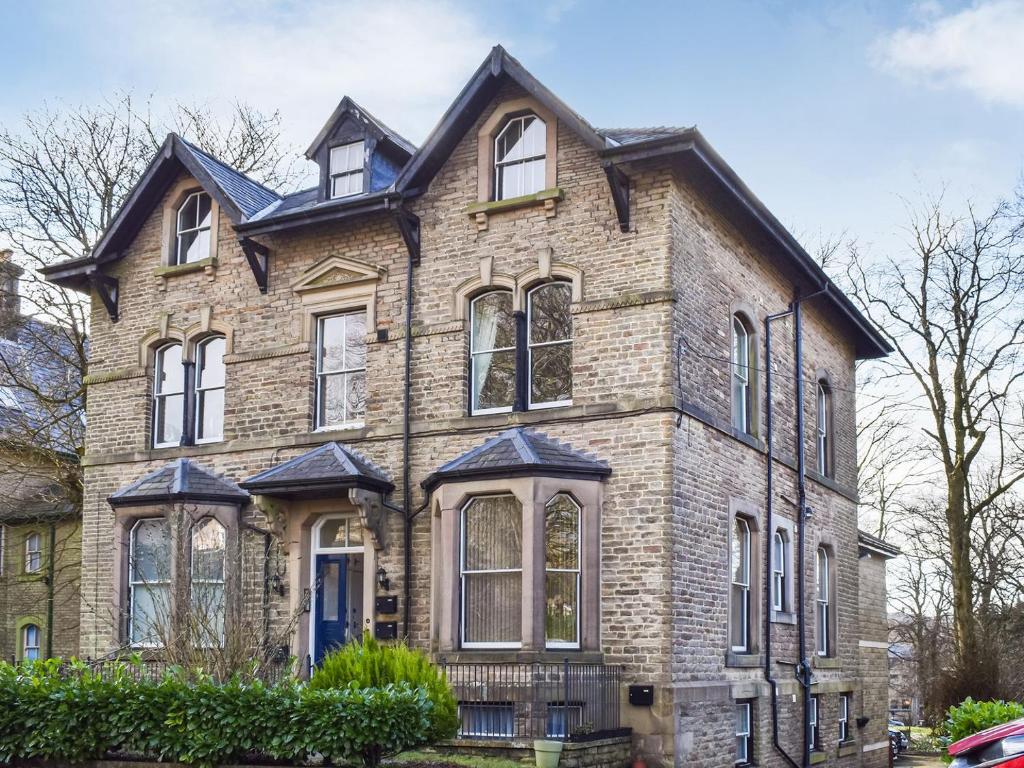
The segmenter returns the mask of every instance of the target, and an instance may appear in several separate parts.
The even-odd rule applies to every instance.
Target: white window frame
[[[818,730],[819,708],[819,699],[817,695],[810,696],[809,719],[810,743],[811,751],[816,751],[820,748],[819,739],[820,735]]]
[[[559,493],[552,497],[544,506],[545,523],[544,540],[544,563],[545,577],[549,573],[575,573],[576,579],[576,607],[575,611],[576,623],[576,642],[572,643],[560,642],[551,642],[547,640],[545,626],[545,647],[549,649],[579,649],[581,645],[581,639],[582,577],[583,517],[582,508],[576,500],[568,493]],[[547,542],[546,515],[548,507],[560,496],[564,496],[572,505],[576,512],[577,530],[576,569],[547,568]],[[544,600],[546,605],[547,594],[545,578],[545,591]]]
[[[831,566],[830,558],[825,547],[819,546],[816,552],[815,568],[816,580],[817,633],[816,648],[817,655],[821,657],[828,657],[831,646],[831,596],[830,592]],[[822,565],[824,565],[824,574],[822,574]]]
[[[365,168],[366,164],[364,139],[331,147],[328,151],[328,163],[329,167],[328,180],[328,199],[336,199],[354,196],[365,192]],[[335,189],[336,181],[343,178],[346,180],[357,175],[360,177],[360,186],[359,190],[336,194]],[[345,160],[350,160],[354,150],[359,160],[358,166],[349,166],[341,170],[336,170],[334,153],[339,150],[345,150]]]
[[[732,319],[733,331],[733,344],[731,352],[731,385],[735,393],[735,384],[739,384],[740,396],[737,402],[733,402],[733,427],[745,434],[752,434],[752,417],[751,413],[753,409],[750,375],[750,332],[742,317],[738,314],[734,314]]]
[[[750,702],[738,702],[736,705],[737,709],[744,712],[743,720],[745,724],[745,731],[737,730],[735,735],[737,740],[743,738],[743,755],[736,754],[735,766],[745,766],[751,764],[752,740],[752,706]]]
[[[496,493],[473,496],[464,503],[460,510],[459,555],[459,572],[460,610],[459,625],[460,635],[459,639],[461,647],[465,649],[517,649],[522,647],[522,631],[520,627],[520,642],[478,642],[466,641],[466,575],[479,574],[519,573],[521,582],[521,598],[526,596],[527,585],[524,578],[523,557],[524,552],[520,551],[520,567],[509,569],[495,569],[467,570],[465,561],[466,549],[466,513],[475,501],[491,497],[512,497],[520,507],[520,514],[523,514],[522,504],[513,493]],[[529,605],[532,601],[523,600]],[[528,546],[524,540],[523,545]]]
[[[135,593],[137,588],[156,585],[167,587],[168,600],[171,600],[171,588],[170,571],[166,580],[145,581],[136,578],[137,570],[135,555],[137,530],[141,524],[154,521],[162,521],[169,526],[169,522],[166,518],[158,517],[138,518],[132,525],[129,534],[128,591],[129,603],[127,637],[129,647],[136,648],[160,648],[160,642],[134,642],[134,619],[136,607],[136,600]],[[173,559],[173,541],[168,552],[168,557]],[[172,564],[168,562],[168,570]]]
[[[41,651],[41,629],[36,623],[27,623],[21,627],[21,661],[34,661],[42,658]],[[35,638],[35,645],[29,645],[29,630],[34,630]],[[30,649],[35,652],[34,657],[30,658],[29,653]]]
[[[824,382],[818,381],[816,389],[816,430],[817,470],[822,476],[829,477],[832,471],[830,454],[832,438],[830,432],[830,426],[831,394]]]
[[[194,444],[200,444],[223,442],[224,410],[226,399],[222,398],[221,421],[221,434],[213,437],[200,437],[201,427],[201,411],[200,404],[206,393],[219,390],[224,392],[226,388],[226,368],[224,376],[224,384],[209,387],[202,385],[201,377],[207,347],[213,342],[219,340],[224,341],[226,354],[226,340],[224,336],[214,335],[203,339],[196,344],[195,383],[195,405]],[[187,401],[184,408],[187,412]],[[223,355],[221,361],[223,367]]]
[[[551,285],[550,282],[538,285],[529,290],[526,295],[527,315],[526,323],[527,345],[527,369],[526,382],[527,390],[526,397],[528,409],[533,410],[572,406],[573,400],[571,396],[565,400],[534,403],[532,399],[533,391],[533,355],[534,349],[563,345],[568,345],[570,349],[570,378],[572,362],[573,339],[570,313],[570,334],[568,339],[534,343],[532,339],[532,297],[534,293]],[[566,281],[553,281],[569,288],[570,293],[569,300],[571,305],[571,284]]]
[[[226,526],[213,516],[205,516],[193,524],[189,532],[189,551],[190,555],[189,586],[190,608],[195,598],[194,592],[196,584],[207,585],[221,585],[221,594],[222,624],[220,629],[219,646],[223,647],[225,641],[227,613],[227,590],[226,583],[227,561],[227,539],[228,531]],[[195,534],[200,526],[211,523],[218,525],[223,532],[225,544],[222,557],[221,578],[217,579],[197,577],[195,567],[195,559],[196,545]]]
[[[492,294],[499,293],[508,293],[513,300],[513,307],[515,298],[511,290],[499,289],[498,290],[488,291],[473,298],[470,303],[470,378],[469,382],[470,398],[470,415],[481,415],[512,412],[517,395],[514,383],[512,398],[513,402],[507,406],[503,406],[488,408],[477,408],[476,377],[477,359],[480,355],[512,351],[515,364],[519,362],[515,359],[516,349],[515,342],[516,338],[515,327],[513,334],[513,347],[496,347],[489,349],[474,349],[476,318],[476,305],[478,301]]]
[[[364,411],[361,418],[350,418],[338,423],[320,424],[323,387],[323,382],[329,377],[355,374],[360,372],[366,375],[366,352],[364,348],[363,366],[358,368],[345,368],[327,371],[323,370],[324,350],[324,328],[326,321],[335,318],[362,315],[364,320],[364,331],[367,326],[368,313],[365,307],[358,307],[316,316],[315,402],[314,421],[315,431],[329,431],[359,428],[365,424],[365,402]],[[347,362],[347,318],[344,337],[346,341],[345,357]],[[346,417],[350,416],[346,403]]]
[[[732,641],[732,628],[731,623],[732,611],[730,611],[729,641],[731,651],[738,653],[750,653],[751,585],[751,570],[752,536],[750,522],[740,514],[734,517],[733,525],[742,525],[745,532],[743,540],[743,566],[745,581],[735,581],[736,565],[730,562],[730,576],[731,582],[730,599],[734,599],[735,588],[739,587],[743,602],[741,614],[744,643],[736,646]],[[734,528],[730,533],[730,538],[736,533]],[[732,552],[731,539],[730,541],[730,553]]]
[[[42,535],[38,532],[34,531],[26,534],[24,541],[24,573],[29,574],[34,574],[39,573],[42,569],[43,564],[42,549]]]
[[[543,181],[539,190],[521,191],[513,195],[502,195],[502,170],[515,165],[522,165],[539,160],[543,161],[542,178],[546,180],[547,168],[547,132],[550,128],[545,121],[532,111],[509,119],[495,137],[493,146],[494,158],[494,197],[495,201],[511,199],[543,191],[545,186]],[[544,129],[544,150],[541,154],[523,157],[512,160],[499,160],[499,142],[512,125],[525,122],[528,118],[534,118]],[[524,129],[521,135],[526,134]]]
[[[841,693],[839,696],[838,718],[839,730],[839,745],[849,740],[848,724],[849,716],[849,703],[850,695],[847,693]]]
[[[788,551],[787,540],[782,529],[778,529],[773,533],[772,548],[772,609],[777,612],[784,612],[786,608],[786,585]]]
[[[154,448],[176,447],[181,445],[185,432],[185,417],[188,411],[187,372],[184,368],[184,344],[174,341],[161,346],[156,350],[154,358],[153,387],[152,444]],[[159,434],[159,421],[161,410],[159,406],[159,400],[181,395],[182,401],[182,411],[181,438],[177,441],[156,442]],[[162,391],[159,386],[165,353],[175,347],[178,347],[181,357],[183,372],[181,389],[177,391]]]
[[[194,263],[209,258],[212,246],[208,237],[206,254],[192,261],[182,261],[182,236],[194,232],[198,234],[204,231],[212,233],[213,202],[209,194],[202,190],[198,190],[189,194],[177,209],[175,216],[176,229],[175,238],[175,265],[180,265],[188,263]],[[197,203],[197,219],[191,226],[183,227],[181,217],[190,200],[204,195],[210,202],[210,209],[211,225],[202,226],[198,219],[199,207]]]

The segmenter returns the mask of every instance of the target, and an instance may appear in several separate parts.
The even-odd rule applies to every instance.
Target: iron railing
[[[620,725],[620,695],[622,671],[620,666],[565,661],[560,663],[469,663],[465,662],[449,663],[443,657],[440,661],[459,703],[460,729],[457,737],[464,739],[548,739],[564,741],[583,741],[624,732]]]

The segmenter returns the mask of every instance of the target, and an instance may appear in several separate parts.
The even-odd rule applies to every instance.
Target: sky
[[[421,143],[493,44],[499,43],[572,107],[597,127],[696,126],[776,215],[811,249],[820,239],[845,235],[878,255],[903,247],[907,202],[944,190],[949,201],[988,204],[1012,192],[1024,171],[1024,0],[898,2],[891,0],[605,2],[601,0],[548,0],[535,6],[522,2],[352,2],[348,0],[176,0],[0,1],[0,126],[15,132],[24,113],[44,105],[92,104],[123,90],[151,99],[157,107],[180,100],[207,103],[219,110],[240,99],[266,111],[280,110],[286,139],[302,151],[346,93],[412,141]]]

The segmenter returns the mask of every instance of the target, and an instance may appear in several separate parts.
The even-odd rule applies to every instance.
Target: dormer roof
[[[352,99],[345,95],[306,151],[305,156],[312,161],[320,147],[327,141],[338,125],[348,118],[353,119],[363,124],[370,133],[380,139],[388,141],[404,154],[406,159],[416,152],[416,146],[382,122]]]

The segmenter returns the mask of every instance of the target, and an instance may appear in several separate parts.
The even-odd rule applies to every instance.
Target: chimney
[[[0,328],[6,336],[11,333],[20,315],[20,291],[19,279],[25,270],[13,262],[13,250],[3,248],[0,252]]]

